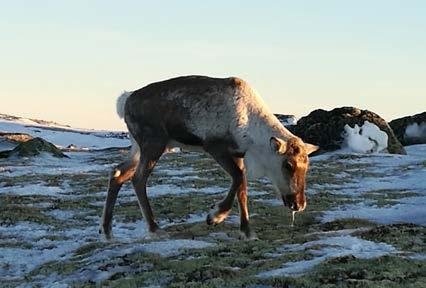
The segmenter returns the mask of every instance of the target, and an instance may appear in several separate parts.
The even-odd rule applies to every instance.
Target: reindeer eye
[[[284,168],[289,172],[293,172],[294,169],[292,164],[289,162],[285,162],[284,164]]]

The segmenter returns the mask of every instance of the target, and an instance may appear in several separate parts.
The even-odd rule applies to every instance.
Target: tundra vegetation
[[[121,149],[66,153],[70,158],[60,159],[41,156],[26,159],[10,158],[0,160],[0,278],[2,287],[26,286],[41,287],[54,284],[75,287],[147,287],[151,286],[172,287],[421,287],[426,285],[426,235],[424,210],[426,185],[420,180],[425,178],[426,146],[420,145],[409,147],[407,156],[380,154],[369,155],[331,153],[312,158],[307,180],[307,195],[309,203],[305,211],[296,215],[295,225],[291,227],[291,212],[275,196],[270,183],[264,180],[249,183],[249,206],[253,228],[260,239],[255,241],[241,241],[238,232],[239,220],[237,202],[226,222],[216,226],[206,226],[205,219],[211,205],[223,198],[229,187],[230,179],[209,155],[193,152],[169,153],[162,156],[148,183],[148,194],[160,226],[169,234],[169,239],[149,239],[131,184],[127,183],[120,192],[115,209],[113,240],[106,241],[97,233],[106,193],[108,173],[115,164],[124,160],[128,151]]]

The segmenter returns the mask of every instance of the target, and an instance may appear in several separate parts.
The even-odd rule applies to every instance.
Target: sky
[[[423,112],[426,108],[426,1],[370,1],[248,1],[125,1],[58,0],[52,1],[6,1],[0,0],[0,113],[55,121],[76,127],[115,130],[125,130],[125,125],[115,113],[116,98],[124,90],[135,90],[153,82],[184,75],[206,75],[216,77],[237,76],[246,80],[257,90],[274,113],[291,114],[301,117],[318,108],[327,109],[343,106],[353,106],[375,112],[387,120]]]

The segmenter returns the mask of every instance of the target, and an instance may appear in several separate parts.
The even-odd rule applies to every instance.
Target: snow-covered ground
[[[17,133],[24,133],[29,134],[34,137],[40,137],[62,148],[66,148],[70,145],[74,145],[80,149],[102,149],[112,147],[126,147],[130,145],[130,141],[127,139],[122,139],[125,134],[118,132],[99,131],[86,129],[76,129],[57,124],[41,124],[25,118],[13,119],[4,118],[0,117],[0,132]]]
[[[405,222],[426,226],[426,180],[426,169],[425,165],[426,161],[426,145],[415,145],[405,147],[408,155],[372,154],[350,160],[341,160],[354,165],[364,165],[375,176],[365,177],[358,176],[356,172],[352,173],[351,182],[343,186],[339,186],[328,185],[328,193],[343,195],[362,200],[365,193],[376,194],[373,196],[380,198],[392,197],[392,192],[399,193],[401,195],[391,204],[383,206],[377,206],[375,202],[360,201],[354,204],[345,205],[326,212],[321,217],[322,221],[328,222],[341,218],[359,218],[372,220],[379,223],[386,224]],[[405,192],[410,197],[404,197]]]
[[[215,259],[232,262],[231,273],[244,273],[244,265],[253,265],[255,272],[248,276],[259,281],[266,281],[274,277],[298,277],[331,259],[348,256],[363,259],[372,259],[386,255],[426,261],[424,250],[407,251],[393,244],[364,238],[357,233],[370,230],[371,226],[323,232],[323,227],[341,220],[361,219],[371,221],[372,225],[402,223],[426,227],[426,145],[405,146],[408,155],[393,155],[382,153],[364,154],[342,151],[324,154],[311,159],[312,180],[307,188],[308,206],[306,212],[297,215],[295,228],[280,222],[289,223],[281,200],[276,199],[267,180],[250,183],[249,193],[251,214],[254,223],[252,229],[261,231],[260,238],[275,235],[271,240],[261,240],[254,245],[239,241],[237,236],[239,219],[238,214],[233,214],[221,225],[211,228],[204,224],[209,208],[227,192],[230,182],[213,162],[203,154],[193,153],[168,154],[161,159],[148,186],[148,195],[154,203],[159,224],[171,235],[169,239],[151,239],[143,220],[131,185],[125,185],[119,195],[113,226],[114,241],[106,241],[98,233],[101,212],[105,197],[108,173],[125,155],[120,150],[98,150],[102,148],[129,146],[129,140],[116,138],[107,132],[80,131],[66,127],[51,127],[27,121],[22,123],[3,119],[0,123],[0,131],[27,133],[40,136],[62,147],[72,144],[90,149],[85,152],[67,152],[69,159],[58,159],[44,155],[26,159],[0,159],[0,280],[13,286],[30,287],[34,285],[64,287],[78,283],[101,284],[116,277],[138,277],[142,272],[165,273],[157,270],[159,260],[172,267],[176,260],[201,261],[207,256],[213,259],[206,267],[215,266]],[[249,258],[253,250],[256,258],[238,268],[239,260],[232,260],[240,247],[239,254]],[[295,234],[297,242],[293,244],[280,241],[283,236]],[[265,213],[275,213],[282,210],[283,218],[267,218]],[[255,269],[256,261],[276,264]],[[167,284],[174,277],[171,271],[161,279]],[[328,206],[314,205],[322,200],[319,196],[328,198]],[[273,230],[263,231],[270,221],[274,221]],[[301,256],[294,260],[285,255],[297,255]],[[256,254],[256,246],[266,251]],[[309,229],[303,230],[297,225],[307,225]],[[149,284],[163,286],[162,281]],[[216,259],[216,252],[223,256]],[[225,269],[220,261],[220,269]]]
[[[320,214],[320,221],[324,223],[335,221],[341,219],[365,219],[381,224],[412,223],[417,225],[426,226],[426,145],[415,145],[406,147],[408,155],[368,154],[349,153],[338,151],[322,155],[317,159],[313,158],[313,162],[321,163],[321,160],[335,161],[335,156],[344,156],[341,161],[346,164],[361,165],[361,169],[355,169],[349,174],[351,183],[335,185],[318,185],[312,190],[326,189],[328,193],[352,198],[357,203],[337,206],[330,210],[324,211]],[[401,252],[390,244],[368,241],[349,235],[355,231],[338,231],[332,234],[328,233],[322,234],[321,239],[294,245],[286,245],[277,251],[282,254],[297,251],[304,250],[311,254],[312,259],[286,263],[280,268],[259,273],[257,277],[263,278],[301,275],[328,259],[350,255],[360,258],[373,258]],[[376,205],[381,199],[390,201],[384,205]],[[425,254],[409,256],[424,260]],[[358,175],[367,172],[375,175],[367,176]],[[271,205],[278,205],[280,201],[271,201]],[[373,200],[368,197],[366,193],[373,194]],[[395,199],[393,194],[398,194]],[[276,253],[272,256],[280,255]]]
[[[281,268],[276,269],[259,273],[256,277],[267,278],[281,276],[296,276],[306,272],[327,259],[351,255],[357,258],[365,259],[374,258],[397,252],[393,246],[383,243],[376,243],[348,235],[338,235],[340,236],[325,237],[319,240],[307,242],[303,244],[289,245],[285,245],[279,249],[272,257],[276,257],[280,254],[298,251],[306,251],[314,257],[309,260],[303,260],[295,262],[288,262]],[[317,249],[319,245],[321,248]]]

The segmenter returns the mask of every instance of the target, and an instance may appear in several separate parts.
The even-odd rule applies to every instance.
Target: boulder
[[[0,151],[12,150],[13,149],[20,143],[27,141],[33,138],[31,135],[23,133],[18,133],[0,132]]]
[[[393,120],[389,123],[399,141],[404,145],[422,144],[426,144],[426,111],[412,116],[409,116]]]
[[[37,137],[21,143],[14,148],[13,150],[0,152],[0,158],[4,158],[13,156],[24,157],[30,157],[38,155],[42,153],[47,153],[55,157],[61,158],[64,157],[69,158],[64,154],[63,154],[61,150],[51,143],[41,138]]]
[[[382,131],[386,132],[387,136],[387,152],[394,154],[406,154],[405,150],[394,134],[391,128],[385,120],[373,112],[352,107],[336,108],[330,111],[319,109],[312,112],[308,115],[298,120],[297,125],[288,127],[292,133],[300,137],[306,142],[320,146],[320,152],[332,151],[340,149],[344,140],[343,134],[347,131],[349,127],[360,130],[359,126],[363,126],[366,121],[376,125]]]

